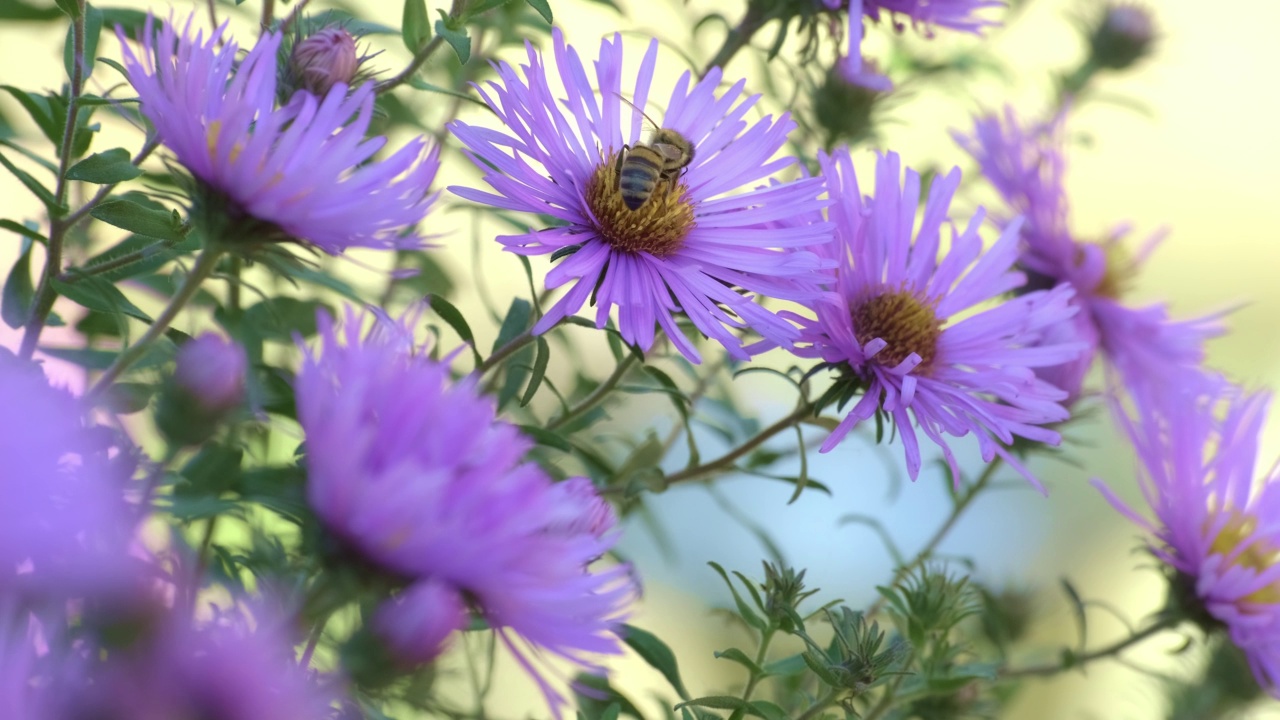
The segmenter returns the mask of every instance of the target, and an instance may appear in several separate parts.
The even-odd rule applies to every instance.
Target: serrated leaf
[[[417,53],[425,44],[430,37],[431,28],[425,0],[405,0],[403,8],[401,33],[403,41],[410,52]]]
[[[456,307],[439,295],[433,295],[428,298],[429,304],[433,311],[453,329],[470,348],[477,366],[481,364],[483,360],[478,351],[472,330],[462,314]]]
[[[682,699],[688,699],[689,695],[680,676],[676,656],[667,644],[655,635],[632,625],[625,624],[623,636],[624,642],[642,658],[649,665],[660,672]]]
[[[176,211],[169,212],[148,207],[129,199],[114,199],[103,202],[90,211],[91,216],[109,224],[138,234],[165,240],[182,240],[187,233]]]
[[[30,250],[33,244],[30,239],[23,237],[22,248],[19,256],[7,277],[0,302],[0,316],[9,327],[16,329],[22,327],[29,318],[34,294],[34,288],[30,270]]]
[[[100,184],[113,184],[133,179],[141,175],[142,171],[133,165],[128,151],[123,148],[116,148],[99,153],[96,153],[80,161],[70,168],[67,173],[68,179]]]
[[[65,205],[59,204],[51,191],[46,188],[30,174],[15,165],[0,153],[0,164],[12,174],[43,203],[51,216],[59,218],[67,214],[68,209]]]
[[[536,10],[548,24],[552,24],[553,20],[552,11],[547,0],[526,0],[529,6]]]
[[[441,9],[442,20],[436,20],[435,27],[436,33],[443,38],[454,50],[462,64],[469,62],[471,43],[465,28],[453,29],[447,25],[448,17]]]
[[[526,406],[530,403],[544,379],[550,356],[550,346],[542,336],[535,339],[537,350],[531,376],[524,394],[520,402],[521,407]]]

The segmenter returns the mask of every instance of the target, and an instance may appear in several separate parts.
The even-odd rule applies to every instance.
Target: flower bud
[[[162,397],[157,416],[158,427],[170,441],[179,444],[197,444],[209,438],[228,414],[239,406],[244,398],[247,361],[243,351],[239,346],[213,333],[206,333],[184,345],[177,354],[175,372]]]
[[[1130,67],[1150,52],[1155,38],[1154,22],[1150,11],[1143,6],[1128,4],[1113,4],[1108,6],[1089,38],[1091,62],[1098,67],[1116,70],[1122,70]]]
[[[453,633],[466,625],[467,613],[462,597],[456,589],[438,580],[427,579],[416,582],[398,596],[383,603],[376,612],[373,622],[374,631],[385,643],[392,657],[401,662],[416,664],[432,661],[445,649],[447,641]]]
[[[290,59],[290,68],[298,88],[306,90],[319,97],[326,95],[333,86],[340,83],[349,85],[355,76],[359,65],[355,40],[346,30],[339,27],[327,27],[300,41],[294,46]]]
[[[824,131],[824,145],[829,149],[840,143],[855,143],[871,136],[873,128],[873,113],[877,104],[893,87],[887,77],[879,73],[874,61],[864,60],[855,63],[849,58],[844,58],[830,68],[825,81],[816,91],[813,98],[813,110],[817,123]]]

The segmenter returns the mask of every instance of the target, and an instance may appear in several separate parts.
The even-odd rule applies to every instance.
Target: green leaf
[[[143,11],[126,8],[113,7],[100,9],[104,26],[113,30],[118,26],[124,29],[126,35],[135,39],[141,38],[141,31],[145,26],[149,14]],[[154,21],[157,31],[163,27],[165,20],[161,17],[156,17]]]
[[[730,648],[722,652],[714,652],[714,656],[718,659],[726,659],[732,661],[741,665],[745,668],[754,676],[762,676],[766,674],[764,670],[760,667],[742,651],[736,648]]]
[[[522,298],[516,298],[512,301],[494,344],[491,353],[495,352],[526,330],[530,325],[532,310],[530,303]]]
[[[152,318],[129,300],[122,292],[109,282],[95,276],[85,276],[72,283],[54,279],[53,286],[61,295],[89,309],[117,316],[123,314],[148,323],[152,322]]]
[[[73,19],[79,17],[80,13],[79,7],[76,0],[54,0],[59,8]]]
[[[746,603],[739,594],[736,587],[723,567],[714,562],[708,562],[709,566],[719,574],[729,587],[739,614],[747,624],[761,630],[767,627],[767,622],[754,612]]]
[[[0,0],[0,21],[47,21],[62,18],[63,14],[57,8],[35,7],[21,0]]]
[[[429,304],[433,311],[452,328],[471,349],[474,357],[474,361],[478,365],[483,361],[477,349],[473,333],[463,315],[456,307],[439,295],[431,295],[429,299]]]
[[[103,23],[103,16],[101,12],[92,6],[86,4],[87,10],[85,17],[85,32],[83,50],[83,59],[84,65],[82,78],[87,79],[91,75],[97,51],[98,43]],[[73,76],[74,49],[73,36],[74,24],[68,28],[64,46],[64,67],[69,78]]]
[[[188,232],[180,216],[176,210],[168,212],[147,207],[135,201],[126,199],[115,199],[103,202],[90,211],[91,216],[109,224],[138,234],[166,240],[182,240]]]
[[[155,386],[141,383],[123,383],[117,382],[108,388],[104,395],[104,402],[112,411],[118,414],[131,414],[146,409],[155,391]]]
[[[327,304],[314,300],[304,300],[288,297],[275,297],[260,302],[245,310],[243,320],[245,326],[252,329],[263,339],[292,342],[295,333],[305,338],[315,335],[318,330],[317,321],[317,312],[325,309],[332,317],[333,311]]]
[[[61,120],[56,117],[47,97],[30,93],[14,86],[5,85],[0,88],[8,92],[27,112],[29,116],[51,143],[58,144],[60,140],[61,128]]]
[[[547,0],[526,0],[527,3],[540,14],[545,21],[549,24],[553,23],[552,11]]]
[[[415,89],[442,94],[472,103],[491,112],[493,111],[487,104],[478,98],[466,93],[435,85],[419,78],[415,77],[409,79],[408,84]],[[525,256],[517,256],[522,258]]]
[[[215,496],[234,487],[239,484],[243,450],[214,444],[207,444],[182,469],[181,473],[186,482],[177,486],[174,491],[187,495],[208,495]]]
[[[30,250],[33,243],[29,238],[23,238],[21,252],[6,280],[0,305],[0,316],[9,327],[16,329],[22,327],[30,316],[31,305],[34,298],[34,289],[30,269]]]
[[[527,406],[535,395],[543,380],[549,362],[550,354],[549,344],[540,336],[536,339],[537,351],[531,377],[523,397],[520,402],[521,407]]]
[[[425,44],[430,37],[431,30],[425,0],[405,0],[403,11],[401,32],[403,41],[410,52],[417,53]]]
[[[112,283],[155,271],[176,258],[194,251],[199,248],[199,240],[192,235],[177,243],[165,240],[160,240],[142,235],[130,235],[125,240],[92,258],[81,268],[71,269],[71,273],[84,273],[97,276]],[[133,256],[134,260],[108,270],[97,270],[98,266],[115,261],[126,256]]]
[[[100,184],[113,184],[133,179],[141,175],[142,171],[133,165],[128,151],[123,148],[115,148],[100,153],[96,153],[75,164],[67,172],[68,179]]]
[[[0,229],[8,230],[29,239],[45,244],[48,242],[46,237],[34,229],[7,219],[0,219]]]
[[[624,627],[623,638],[627,645],[652,667],[660,672],[682,699],[688,699],[689,695],[680,676],[676,656],[667,644],[653,634],[627,623]]]
[[[466,64],[470,56],[471,43],[465,27],[453,28],[449,27],[450,20],[443,10],[439,10],[443,20],[437,20],[435,24],[436,33],[445,39],[454,50],[462,64]]]
[[[557,449],[567,453],[572,452],[573,448],[569,442],[559,435],[553,432],[537,426],[531,425],[519,425],[521,430],[538,444]]]
[[[527,345],[522,347],[513,355],[509,359],[504,368],[505,377],[498,393],[497,403],[500,409],[506,406],[517,394],[525,384],[525,379],[529,375],[530,363],[533,359],[533,348]]]
[[[65,205],[59,204],[53,194],[31,175],[15,165],[0,153],[0,164],[12,174],[44,204],[51,216],[60,218],[67,214],[68,209]]]

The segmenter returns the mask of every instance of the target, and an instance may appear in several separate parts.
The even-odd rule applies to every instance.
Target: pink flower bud
[[[238,406],[244,397],[247,361],[243,351],[239,346],[214,333],[206,333],[182,346],[177,355],[174,379],[177,386],[198,402],[204,409],[212,414],[219,414]]]
[[[445,648],[449,637],[466,624],[467,617],[465,605],[459,592],[447,583],[432,579],[417,581],[395,598],[384,602],[377,611],[373,623],[375,631],[387,645],[393,656],[402,661],[413,663],[424,663],[435,659]]]
[[[350,84],[356,73],[359,63],[355,40],[346,30],[338,27],[328,27],[295,44],[290,61],[291,70],[300,88],[323,98],[335,84]]]

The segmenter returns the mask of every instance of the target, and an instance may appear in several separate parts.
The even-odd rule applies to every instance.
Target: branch
[[[768,427],[738,447],[717,459],[667,476],[666,481],[668,486],[694,480],[732,468],[736,461],[751,452],[772,437],[792,427],[812,415],[815,408],[814,403],[804,402],[789,414]]]
[[[1004,668],[999,673],[999,677],[1003,679],[1022,677],[1051,676],[1070,669],[1079,668],[1096,660],[1115,656],[1124,650],[1166,630],[1176,627],[1181,621],[1180,617],[1169,616],[1161,619],[1145,629],[1098,650],[1078,655],[1068,649],[1063,650],[1063,659],[1059,662],[1016,668]]]

